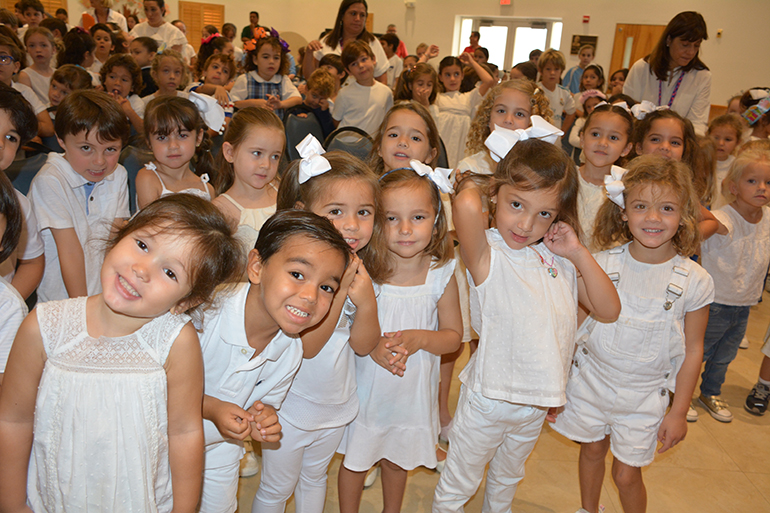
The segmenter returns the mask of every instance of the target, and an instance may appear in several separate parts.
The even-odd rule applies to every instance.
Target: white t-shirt
[[[388,61],[387,80],[387,85],[393,90],[398,79],[403,71],[403,61],[398,55],[394,54]]]
[[[378,77],[388,72],[389,62],[381,45],[376,37],[369,43],[375,58],[374,76]],[[332,54],[341,55],[342,48],[339,44],[333,49],[324,42],[322,40],[322,49],[313,53],[314,58],[319,61],[327,54]],[[348,83],[352,83],[352,79],[348,79]]]
[[[28,309],[23,299],[15,288],[2,278],[0,278],[0,373],[4,373],[11,348],[20,324],[28,313]]]
[[[22,95],[30,104],[35,114],[36,115],[46,110],[45,106],[40,100],[33,90],[33,89],[28,86],[21,84],[17,82],[12,82],[12,86],[15,90],[19,91]]]
[[[250,76],[259,83],[263,83],[280,84],[281,92],[281,100],[285,100],[294,97],[302,97],[296,87],[286,75],[275,74],[270,80],[265,80],[259,75],[257,71],[250,71],[249,73],[239,76],[236,80],[230,92],[230,96],[233,102],[255,98],[248,98],[248,81],[247,77]]]
[[[558,85],[552,92],[541,83],[543,82],[538,82],[537,85],[550,102],[550,106],[553,111],[553,117],[554,125],[561,128],[562,118],[562,114],[570,115],[576,113],[576,106],[571,93],[564,86]]]
[[[88,296],[101,293],[100,273],[103,260],[103,241],[107,239],[115,219],[129,217],[128,198],[128,176],[125,168],[119,163],[114,172],[95,184],[90,196],[86,196],[86,186],[90,183],[73,169],[63,154],[49,153],[47,161],[32,181],[29,196],[45,246],[45,269],[42,281],[37,290],[40,302],[69,298],[62,276],[58,251],[52,235],[52,229],[74,229],[83,248]]]
[[[18,191],[14,191],[20,204],[23,217],[21,235],[16,249],[11,256],[0,264],[0,275],[10,283],[15,275],[16,264],[18,260],[31,260],[44,254],[44,243],[38,228],[37,219],[29,201],[25,196]]]
[[[157,91],[151,94],[140,98],[140,101],[144,102],[145,110],[148,103],[159,96]],[[176,91],[176,96],[184,98],[189,100],[189,93],[184,91]],[[135,105],[131,102],[132,107]],[[130,97],[128,101],[131,101]],[[144,115],[142,113],[142,118]],[[132,95],[135,96],[137,95]]]
[[[166,47],[183,46],[188,43],[184,34],[176,27],[169,22],[165,22],[158,27],[151,27],[148,22],[143,22],[134,26],[129,35],[133,38],[140,37],[150,37],[162,43],[165,43]]]
[[[770,207],[762,207],[762,219],[756,224],[749,223],[730,204],[711,213],[730,231],[727,235],[715,234],[701,244],[702,265],[713,277],[716,291],[714,303],[732,306],[749,306],[757,304],[761,296],[770,258]]]
[[[670,108],[692,122],[696,133],[703,136],[707,130],[710,108],[710,96],[712,76],[708,69],[686,71]],[[623,88],[623,93],[640,102],[644,100],[651,101],[654,105],[659,105],[658,96],[660,84],[661,105],[667,105],[682,71],[676,69],[669,73],[669,79],[661,83],[651,70],[648,63],[641,59],[631,66]]]
[[[275,408],[280,408],[302,360],[303,351],[301,339],[291,337],[279,331],[259,355],[254,355],[255,351],[249,344],[245,331],[245,305],[251,283],[241,283],[231,292],[220,298],[216,310],[206,312],[202,331],[199,335],[204,360],[204,394],[248,409],[258,400]],[[243,442],[223,438],[213,422],[203,419],[206,450],[205,465],[206,469],[218,468],[237,462],[243,454]]]
[[[341,89],[336,98],[332,116],[335,120],[339,121],[339,127],[355,126],[374,136],[379,128],[386,114],[393,105],[393,95],[391,90],[385,85],[375,80],[373,86],[369,87],[363,86],[355,82]]]
[[[717,161],[714,181],[715,179],[715,193],[712,200],[711,209],[714,210],[722,208],[729,203],[722,193],[722,182],[727,175],[732,164],[735,159],[735,155],[729,155],[727,159],[723,161]]]

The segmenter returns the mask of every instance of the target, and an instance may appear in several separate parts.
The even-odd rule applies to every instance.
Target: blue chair
[[[16,189],[26,196],[29,192],[31,183],[37,173],[47,161],[48,153],[39,153],[27,158],[13,161],[9,167],[4,171]]]
[[[337,150],[346,152],[364,161],[368,160],[371,151],[373,146],[373,140],[365,131],[357,127],[348,126],[337,129],[328,136],[324,143],[324,148],[328,151]]]
[[[129,198],[129,209],[132,216],[136,211],[136,178],[139,170],[154,158],[151,152],[128,145],[122,149],[118,162],[126,168],[128,176]]]
[[[312,134],[318,141],[323,141],[323,129],[314,114],[308,112],[307,117],[300,117],[290,112],[286,117],[285,122],[286,143],[287,147],[286,154],[289,160],[295,160],[300,158],[299,154],[296,149],[296,145],[300,143],[308,134]]]

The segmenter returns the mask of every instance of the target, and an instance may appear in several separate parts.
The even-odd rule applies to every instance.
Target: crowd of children
[[[336,452],[344,455],[338,477],[340,512],[357,513],[370,470],[379,466],[385,512],[400,511],[410,470],[422,466],[441,471],[431,507],[434,512],[460,512],[486,476],[484,511],[508,511],[544,422],[579,444],[580,513],[598,513],[608,449],[614,456],[612,472],[625,513],[647,510],[641,469],[683,440],[700,407],[721,423],[734,419],[720,392],[746,332],[750,308],[760,300],[770,261],[770,88],[753,88],[730,100],[728,113],[714,118],[700,139],[691,122],[674,111],[622,95],[627,69],[606,76],[589,45],[579,49],[580,64],[565,74],[565,57],[552,48],[526,64],[501,77],[475,32],[467,51],[430,65],[439,48],[424,44],[410,57],[394,29],[380,37],[388,71],[366,40],[349,41],[301,80],[286,43],[275,30],[250,25],[239,60],[233,42],[236,27],[207,27],[198,53],[189,50],[183,22],[166,23],[164,0],[144,0],[145,21],[115,15],[108,0],[94,0],[81,28],[46,28],[40,0],[22,0],[18,6],[26,26],[0,29],[0,462],[0,511],[194,511],[231,513],[237,509],[239,474],[258,463],[246,442],[261,445],[261,480],[251,511],[282,513],[293,494],[297,511],[321,512],[326,499],[328,466]],[[314,117],[324,138],[339,127],[355,127],[373,140],[368,160],[325,148],[310,134],[295,146],[300,158],[286,163],[287,119]],[[770,342],[765,343],[759,380],[746,399],[745,410],[761,417],[770,399]],[[22,150],[48,152],[25,195],[13,187]],[[462,342],[470,342],[471,358],[459,376],[462,386],[454,419],[448,401],[452,370]],[[144,147],[152,158],[132,175],[120,162],[127,146]]]

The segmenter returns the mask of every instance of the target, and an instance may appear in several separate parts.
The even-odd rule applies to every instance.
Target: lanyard
[[[686,72],[682,71],[675,85],[674,89],[670,98],[667,104],[670,108],[673,103],[684,76]],[[659,107],[662,102],[662,81],[659,80],[658,105]]]

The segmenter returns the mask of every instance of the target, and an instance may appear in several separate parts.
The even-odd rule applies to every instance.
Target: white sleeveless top
[[[38,391],[35,413],[34,438],[29,467],[27,492],[32,510],[53,512],[78,511],[166,512],[172,510],[172,487],[169,458],[167,399],[167,377],[163,367],[173,343],[190,317],[166,314],[151,321],[134,333],[123,337],[91,337],[87,331],[85,297],[38,304],[37,314],[47,359]]]
[[[40,74],[30,67],[26,67],[25,70],[30,80],[31,86],[32,89],[40,100],[44,105],[49,103],[49,96],[48,96],[51,78],[51,76],[47,77]]]
[[[240,212],[240,218],[238,224],[236,236],[243,244],[247,252],[254,248],[261,227],[266,221],[270,217],[276,212],[276,205],[274,204],[267,207],[259,208],[246,208],[242,206],[226,193],[220,194],[231,202]],[[275,189],[275,187],[272,183],[269,185]]]
[[[157,167],[151,162],[145,165],[145,168],[152,171],[156,176],[161,184],[162,190],[160,197],[164,197],[172,194],[179,193],[190,194],[208,200],[212,200],[207,185],[209,181],[209,176],[205,173],[200,176],[202,184],[202,189],[190,188],[179,191],[172,191],[167,189],[160,175],[157,171]]]
[[[554,255],[541,243],[518,250],[509,248],[496,228],[485,232],[491,251],[489,275],[483,283],[476,285],[468,271],[472,326],[480,336],[479,347],[459,376],[461,381],[473,391],[491,399],[543,407],[562,406],[566,401],[565,388],[574,347],[577,313],[577,275],[574,265],[567,259]],[[554,279],[548,269],[551,261],[558,272]],[[543,263],[535,251],[539,253],[548,264]]]

